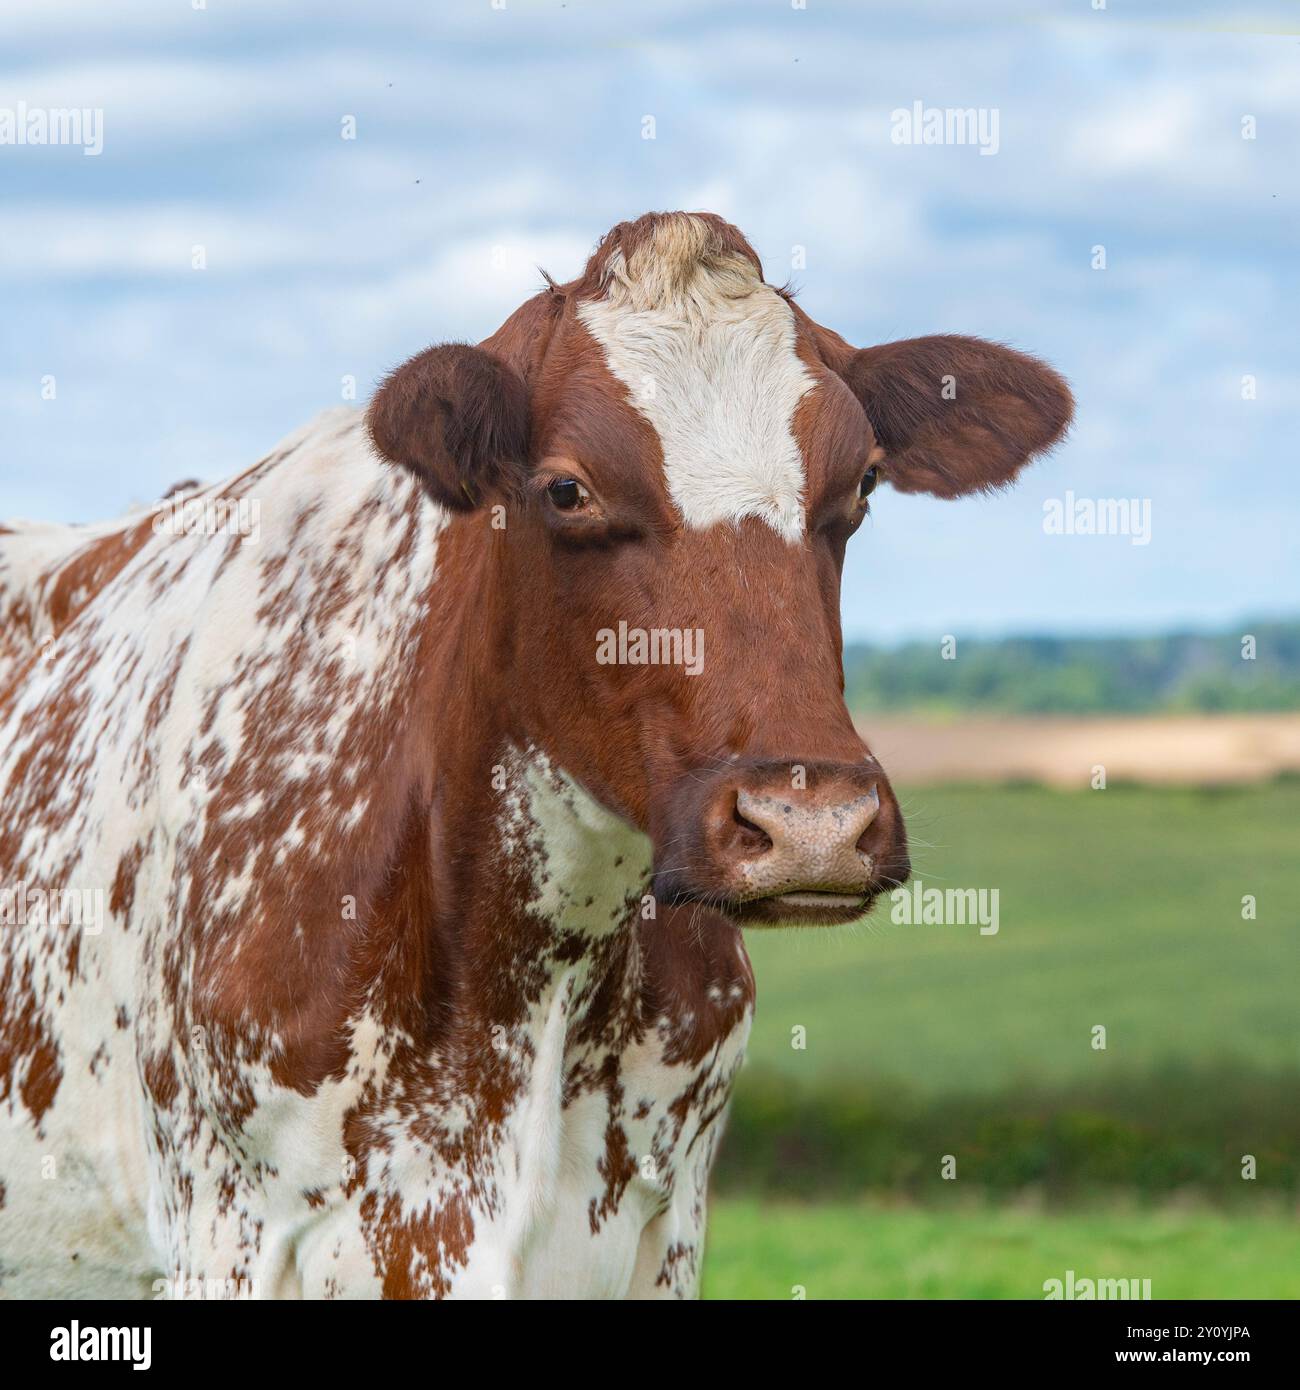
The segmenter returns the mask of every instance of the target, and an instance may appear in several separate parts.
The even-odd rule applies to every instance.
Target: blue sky
[[[437,339],[485,337],[538,283],[537,265],[567,279],[610,224],[652,208],[708,208],[738,223],[761,252],[770,281],[794,280],[806,310],[859,344],[939,331],[982,334],[1046,355],[1073,381],[1080,409],[1072,439],[1010,494],[949,504],[881,492],[844,576],[845,631],[875,639],[1021,631],[1111,631],[1213,626],[1300,609],[1297,488],[1300,27],[1289,8],[1076,1],[1042,5],[749,3],[441,0],[438,5],[283,3],[6,0],[0,106],[102,108],[104,149],[0,145],[0,414],[4,422],[0,515],[93,520],[154,497],[176,479],[238,472],[357,379],[361,399],[385,369]],[[997,112],[998,150],[891,142],[891,112],[914,103]],[[1151,538],[1044,534],[1044,502],[1075,496],[1150,500]]]

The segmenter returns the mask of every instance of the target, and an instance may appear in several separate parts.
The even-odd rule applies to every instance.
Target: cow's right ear
[[[464,344],[444,344],[427,349],[391,372],[376,391],[367,412],[367,427],[378,453],[415,473],[435,501],[449,508],[466,511],[476,506],[487,490],[522,476],[528,454],[529,404],[526,383],[510,365],[482,349]]]

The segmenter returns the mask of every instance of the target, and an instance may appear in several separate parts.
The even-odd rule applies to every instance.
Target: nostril
[[[732,818],[739,831],[739,844],[753,855],[766,853],[773,848],[773,841],[766,831],[742,815],[738,805],[733,805]]]
[[[873,785],[867,796],[861,799],[862,805],[860,812],[862,829],[855,846],[858,853],[871,854],[881,839],[878,816],[880,805],[879,788]]]

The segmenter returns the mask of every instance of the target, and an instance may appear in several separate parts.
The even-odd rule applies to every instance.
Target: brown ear
[[[528,391],[520,375],[502,360],[478,348],[462,344],[447,344],[429,348],[390,373],[377,390],[367,412],[367,424],[374,446],[382,456],[413,471],[436,502],[453,509],[468,510],[477,505],[486,490],[520,475],[527,461],[529,424]]]
[[[1063,378],[1039,359],[975,337],[936,335],[861,349],[846,360],[838,370],[862,405],[885,455],[881,467],[882,478],[904,492],[923,492],[947,499],[1008,484],[1033,456],[1051,447],[1064,435],[1073,414],[1073,398]]]

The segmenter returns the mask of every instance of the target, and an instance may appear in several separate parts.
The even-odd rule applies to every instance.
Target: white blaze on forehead
[[[804,535],[804,463],[792,429],[795,407],[816,382],[797,355],[794,318],[788,302],[761,281],[749,262],[737,256],[719,265],[700,265],[688,276],[655,275],[649,261],[662,251],[653,240],[634,254],[632,270],[623,265],[621,252],[611,257],[610,282],[604,297],[581,303],[577,315],[601,346],[612,374],[626,386],[632,403],[654,427],[661,443],[667,489],[687,525],[699,529],[749,516],[759,516],[790,542]]]

